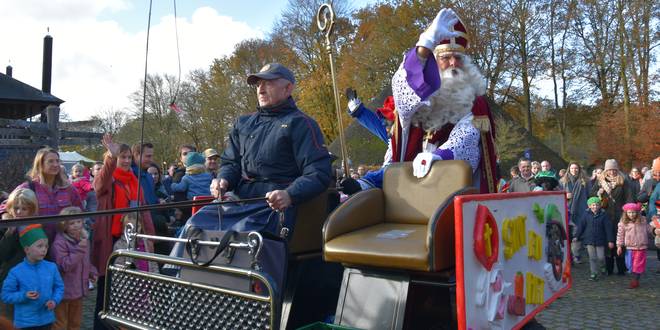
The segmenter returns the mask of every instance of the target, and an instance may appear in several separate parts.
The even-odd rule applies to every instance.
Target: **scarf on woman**
[[[572,175],[571,173],[567,173],[565,179],[567,183],[566,187],[566,191],[570,192],[573,195],[569,203],[569,207],[572,214],[577,214],[577,209],[583,207],[583,205],[579,205],[578,199],[581,194],[585,183],[581,179],[580,175]]]
[[[131,201],[137,202],[138,198],[137,194],[138,188],[138,180],[131,170],[125,170],[118,168],[116,168],[113,173],[114,183],[114,208],[116,209],[129,207]],[[121,222],[122,214],[113,214],[112,219],[111,234],[115,237],[121,236],[122,230],[122,224]]]
[[[623,177],[619,174],[616,176],[609,176],[605,173],[604,173],[600,176],[599,180],[599,184],[610,197],[613,189],[617,186],[622,186],[624,183]]]

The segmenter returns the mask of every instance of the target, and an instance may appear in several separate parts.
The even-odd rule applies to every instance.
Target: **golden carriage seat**
[[[329,217],[323,228],[324,250],[324,260],[355,266],[366,266],[427,272],[437,271],[453,267],[454,263],[454,220],[453,197],[458,194],[473,193],[471,168],[465,161],[435,161],[428,175],[421,179],[414,177],[411,162],[391,164],[385,171],[383,181],[383,189],[371,189],[359,192],[337,208]]]
[[[289,242],[289,251],[291,255],[297,256],[312,253],[320,253],[322,249],[322,228],[328,214],[327,206],[328,204],[328,192],[327,190],[312,199],[300,204],[297,208],[295,228]]]

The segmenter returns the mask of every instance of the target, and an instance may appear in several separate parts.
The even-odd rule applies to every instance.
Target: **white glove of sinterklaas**
[[[356,111],[359,107],[361,104],[361,102],[359,98],[353,98],[348,101],[349,112],[352,113]]]
[[[452,9],[445,8],[440,11],[429,26],[420,36],[416,46],[421,46],[433,51],[440,41],[459,36],[458,32],[451,31],[451,28],[458,22],[458,18]]]
[[[430,152],[423,152],[418,154],[413,161],[413,175],[418,178],[422,178],[426,176],[430,170],[433,162],[437,160],[443,160],[440,156]]]

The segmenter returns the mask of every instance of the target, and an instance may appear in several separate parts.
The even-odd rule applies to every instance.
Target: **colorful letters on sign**
[[[521,248],[526,245],[525,225],[526,217],[521,215],[512,219],[504,219],[502,227],[502,237],[504,244],[504,255],[505,259],[509,259]]]
[[[542,304],[544,300],[544,281],[542,278],[535,275],[533,273],[527,272],[525,281],[526,283],[526,304]]]
[[[528,233],[528,242],[529,240],[528,249],[528,257],[537,261],[540,261],[542,257],[542,241],[543,243],[542,237],[535,232],[531,230]]]

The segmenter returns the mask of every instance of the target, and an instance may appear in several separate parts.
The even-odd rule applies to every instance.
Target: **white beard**
[[[434,131],[449,123],[454,124],[471,112],[474,100],[477,96],[484,95],[486,90],[486,83],[485,79],[478,69],[472,62],[470,57],[464,56],[463,64],[462,68],[451,69],[447,69],[441,72],[441,87],[436,91],[425,101],[421,103],[412,118],[412,125],[422,128],[427,131]]]

